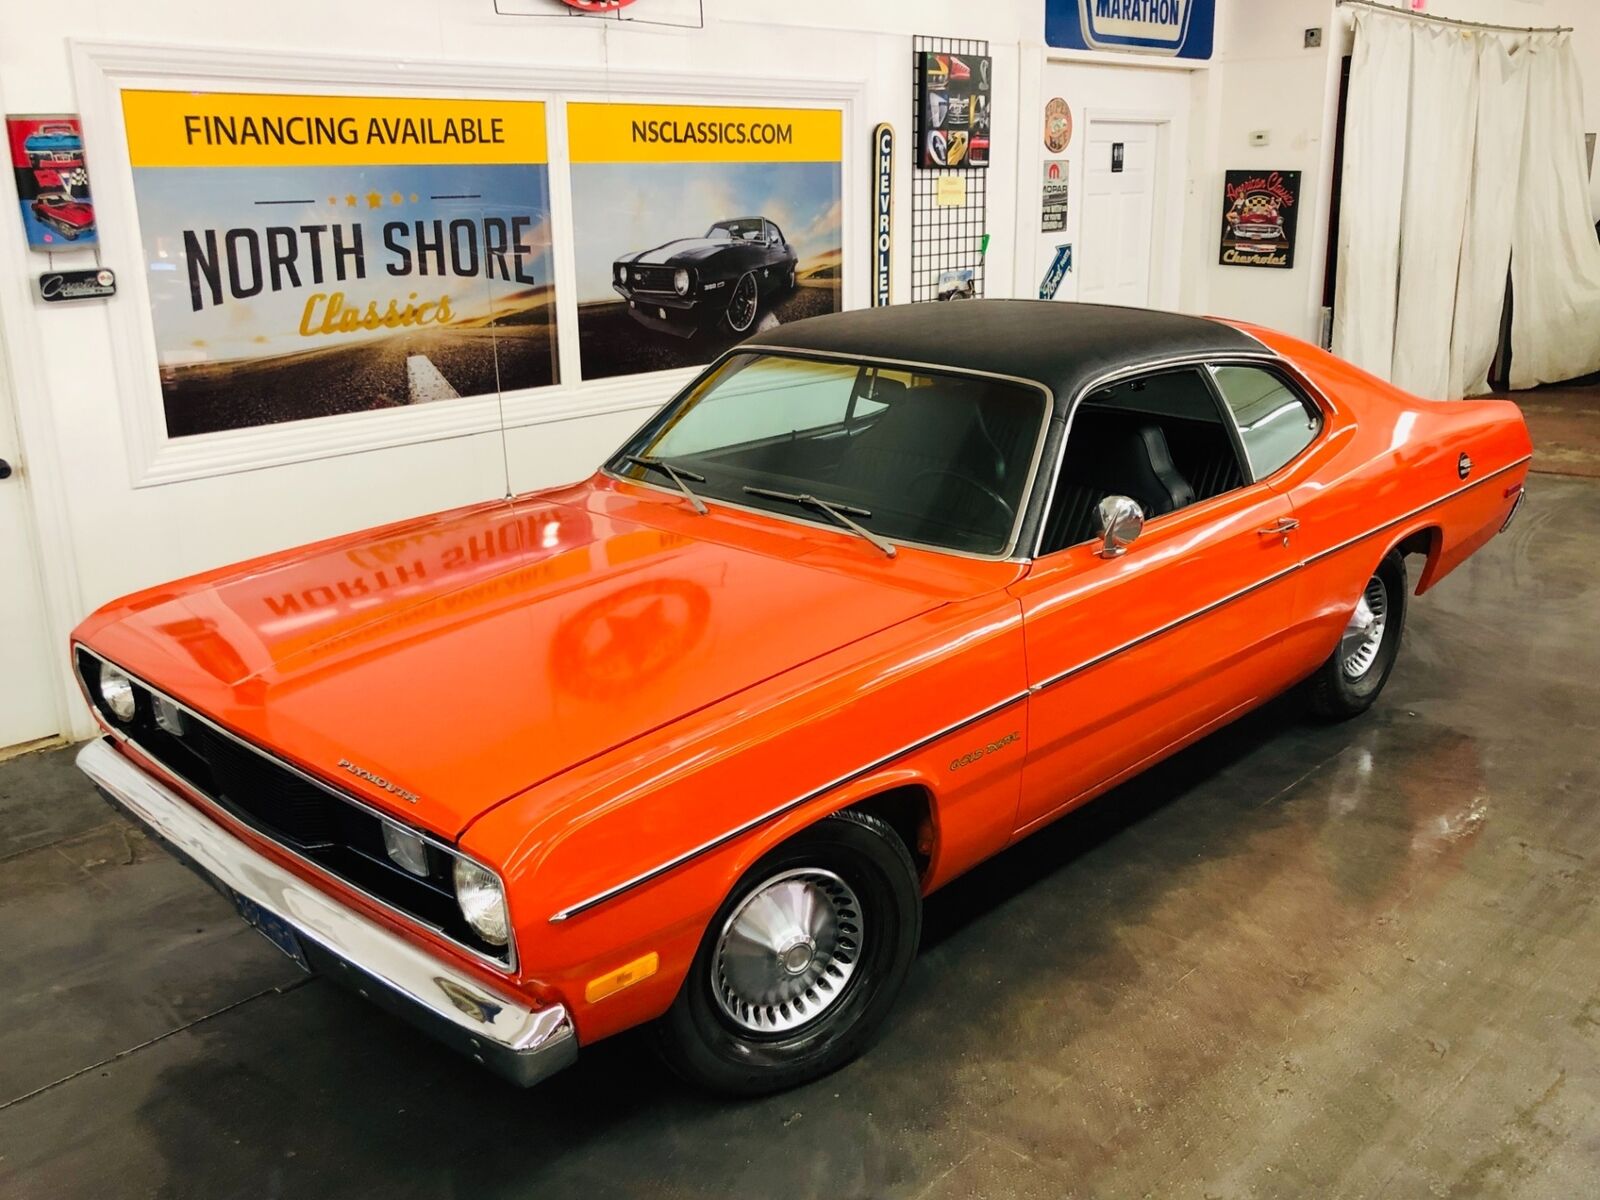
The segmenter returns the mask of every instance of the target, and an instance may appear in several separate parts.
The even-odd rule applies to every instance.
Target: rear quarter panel
[[[1299,674],[1310,673],[1331,653],[1363,587],[1385,555],[1402,544],[1426,553],[1426,564],[1412,578],[1416,592],[1425,592],[1494,536],[1509,515],[1525,482],[1532,445],[1517,405],[1503,400],[1430,401],[1415,397],[1310,344],[1271,331],[1249,328],[1252,334],[1285,356],[1312,388],[1325,411],[1325,429],[1310,449],[1268,481],[1288,496],[1301,527],[1292,535],[1302,563],[1291,642]],[[1471,460],[1470,472],[1463,478],[1459,466],[1463,453]]]

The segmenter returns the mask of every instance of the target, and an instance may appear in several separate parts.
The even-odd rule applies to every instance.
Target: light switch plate
[[[1249,142],[1251,146],[1262,147],[1269,145],[1270,141],[1270,130],[1256,130],[1249,133]]]

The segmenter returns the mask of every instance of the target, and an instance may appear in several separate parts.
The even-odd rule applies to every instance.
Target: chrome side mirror
[[[1122,555],[1141,533],[1145,518],[1140,506],[1131,498],[1120,495],[1111,495],[1103,498],[1098,507],[1098,515],[1103,541],[1097,552],[1102,558],[1113,558]]]

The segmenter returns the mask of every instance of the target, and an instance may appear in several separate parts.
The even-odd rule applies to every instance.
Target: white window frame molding
[[[121,295],[108,308],[117,397],[133,487],[145,487],[410,444],[495,432],[511,428],[659,407],[702,368],[693,367],[593,381],[579,381],[577,302],[565,105],[570,101],[744,105],[838,110],[842,121],[841,239],[846,265],[840,302],[846,310],[867,304],[866,253],[852,254],[868,216],[863,178],[866,131],[856,136],[865,101],[865,80],[763,75],[720,75],[479,61],[392,59],[86,40],[73,40],[71,50],[104,261],[118,270]],[[546,105],[550,195],[560,384],[417,407],[383,409],[171,439],[166,433],[153,324],[121,100],[123,89],[406,96],[538,100]]]

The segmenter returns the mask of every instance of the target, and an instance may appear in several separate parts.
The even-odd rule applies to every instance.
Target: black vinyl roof
[[[1155,363],[1174,356],[1263,354],[1262,344],[1245,333],[1215,320],[1140,308],[1035,300],[961,300],[898,305],[837,313],[777,326],[748,339],[744,346],[837,354],[865,359],[892,360],[1017,377],[1038,382],[1051,389],[1059,406],[1068,403],[1080,388],[1109,371]]]

